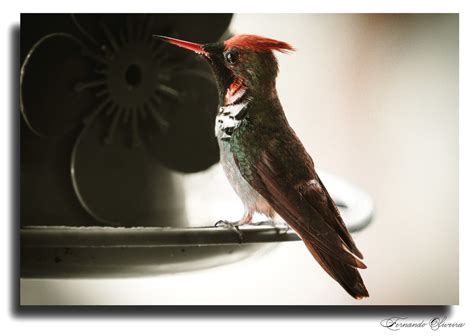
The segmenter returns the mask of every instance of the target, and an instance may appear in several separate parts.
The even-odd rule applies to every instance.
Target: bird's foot
[[[280,234],[287,234],[290,228],[290,226],[286,223],[282,223],[283,228],[279,227],[278,228],[279,231],[277,232]],[[282,231],[279,230],[281,229]]]
[[[218,220],[214,225],[215,227],[232,228],[239,227],[237,226],[241,225],[240,221],[236,221]]]
[[[239,228],[240,224],[241,226],[243,224],[239,221],[231,222],[233,221],[222,220],[220,220],[214,224],[215,227],[231,229],[235,231],[237,233],[239,241],[239,245],[243,243],[243,235]]]

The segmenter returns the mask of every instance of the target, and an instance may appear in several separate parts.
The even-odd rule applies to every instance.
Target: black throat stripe
[[[248,104],[251,102],[247,102],[239,112],[234,116],[235,120],[241,121],[242,120],[247,116],[248,110]]]

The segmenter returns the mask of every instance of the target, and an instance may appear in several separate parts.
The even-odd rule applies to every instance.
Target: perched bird
[[[328,274],[338,282],[354,298],[359,299],[370,296],[357,269],[367,268],[361,260],[363,256],[356,246],[341,217],[337,208],[315,170],[314,163],[288,122],[278,97],[275,84],[279,66],[273,51],[286,52],[295,50],[289,44],[272,39],[254,35],[237,35],[223,42],[200,44],[184,41],[169,37],[154,35],[162,40],[177,46],[191,50],[203,56],[210,64],[214,72],[217,83],[219,98],[219,108],[216,119],[215,132],[220,147],[221,163],[228,179],[244,204],[245,212],[242,218],[237,222],[228,224],[237,225],[250,223],[255,212],[261,213],[273,219],[276,212],[290,225],[301,238],[313,256]]]

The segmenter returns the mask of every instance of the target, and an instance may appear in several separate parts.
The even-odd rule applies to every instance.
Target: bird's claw
[[[288,224],[284,223],[283,226],[284,224],[283,232],[280,232],[280,228],[277,229],[279,229],[278,233],[281,234],[287,234],[290,228],[290,226]]]
[[[238,225],[238,222],[233,222],[225,220],[218,220],[214,225],[215,227],[219,227],[228,228],[234,227]]]
[[[215,227],[231,229],[235,231],[237,233],[239,241],[239,245],[243,243],[243,235],[240,229],[239,228],[240,223],[238,222],[232,222],[224,220],[220,220],[214,224]]]

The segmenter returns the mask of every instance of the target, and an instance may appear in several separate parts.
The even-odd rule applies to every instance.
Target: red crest
[[[285,42],[280,41],[264,37],[255,35],[237,35],[229,39],[224,42],[225,48],[227,50],[231,48],[236,48],[247,49],[252,50],[257,52],[268,51],[273,51],[273,50],[285,53],[289,51],[293,51],[295,50],[292,46]]]

